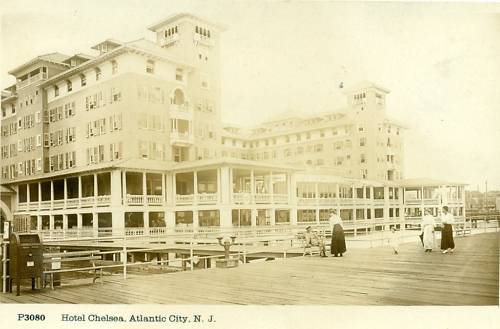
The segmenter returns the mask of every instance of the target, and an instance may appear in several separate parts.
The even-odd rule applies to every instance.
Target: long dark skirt
[[[338,224],[335,224],[333,228],[332,234],[331,247],[331,254],[335,255],[340,253],[341,254],[345,252],[346,252],[346,248],[344,232],[342,226]]]
[[[444,226],[441,233],[441,249],[444,250],[449,248],[454,249],[455,247],[453,236],[453,232],[452,227],[450,224],[444,224]]]

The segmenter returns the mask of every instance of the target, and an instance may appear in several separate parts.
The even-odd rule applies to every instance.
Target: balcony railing
[[[255,196],[254,197],[255,203],[271,203],[271,194],[265,193],[257,193],[253,195]]]
[[[288,195],[286,194],[273,194],[273,199],[274,203],[288,203]]]
[[[217,193],[203,193],[197,195],[197,199],[198,203],[203,204],[212,204],[217,203],[218,199],[218,197]]]
[[[163,199],[164,199],[162,195],[148,195],[146,196],[147,204],[150,205],[162,205],[163,203]]]
[[[111,195],[100,195],[102,196],[97,196],[96,200],[97,202],[97,206],[106,206],[110,204],[111,202]]]
[[[190,195],[176,195],[176,204],[180,205],[187,204],[193,204],[194,197],[193,194],[188,194]]]
[[[73,198],[71,199],[67,199],[66,202],[66,208],[76,208],[78,207],[80,203],[80,199],[78,198]]]
[[[170,141],[171,145],[177,144],[184,145],[190,145],[194,143],[194,136],[188,132],[182,132],[174,131],[170,133]]]
[[[17,84],[17,89],[20,89],[25,87],[33,83],[38,81],[47,79],[47,73],[45,73],[41,72],[26,79],[22,81],[18,81]]]
[[[198,33],[195,33],[194,36],[194,41],[197,42],[198,42],[204,45],[211,46],[213,45],[213,43],[212,39],[206,36],[204,36]]]
[[[52,209],[63,209],[65,205],[65,200],[63,199],[59,200],[53,200],[52,207]]]
[[[50,209],[52,205],[52,201],[48,200],[44,201],[41,201],[40,204],[40,210],[46,210]]]
[[[81,198],[80,202],[80,206],[83,207],[92,207],[95,203],[95,198],[96,197],[93,196],[89,197]]]
[[[129,205],[143,205],[144,203],[144,196],[142,195],[133,195],[127,194],[126,199],[126,203]]]
[[[246,204],[251,203],[252,200],[251,193],[247,192],[239,192],[237,193],[233,193],[232,195],[232,199],[234,203],[242,204]]]
[[[19,210],[17,211],[26,211],[28,208],[28,204],[25,202],[21,202],[23,203],[18,203],[17,209]]]
[[[176,33],[174,34],[164,38],[160,43],[162,47],[165,46],[167,46],[173,43],[174,43],[179,40],[179,34]]]

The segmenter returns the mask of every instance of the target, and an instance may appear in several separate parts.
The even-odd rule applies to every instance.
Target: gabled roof
[[[66,59],[70,57],[70,56],[55,52],[38,56],[31,60],[19,66],[14,69],[9,71],[8,73],[14,75],[20,71],[31,65],[35,64],[36,62],[43,61],[47,62],[66,66],[67,64],[63,63]]]

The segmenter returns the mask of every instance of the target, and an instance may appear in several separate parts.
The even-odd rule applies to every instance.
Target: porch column
[[[78,176],[78,199],[80,200],[82,197],[82,185],[81,176]]]
[[[54,200],[54,189],[53,182],[51,179],[50,184],[50,191],[51,199],[50,197],[51,203],[51,208]]]
[[[421,216],[423,219],[424,213],[424,187],[421,187],[421,197],[420,204]]]
[[[93,219],[92,221],[93,225],[93,229],[96,234],[98,231],[98,214],[95,212],[92,213]]]
[[[193,209],[193,229],[197,229],[199,226],[199,222],[198,211],[197,209]]]
[[[64,178],[63,191],[64,207],[66,207],[67,199],[67,180],[68,179]],[[64,223],[63,226],[64,228]],[[64,216],[62,217],[64,218]],[[64,219],[62,220],[64,221]]]
[[[83,225],[82,224],[82,215],[81,213],[77,213],[77,227],[78,229],[82,229]]]
[[[255,209],[251,209],[251,215],[250,217],[251,221],[251,225],[252,227],[256,227],[257,225],[256,221],[257,217],[257,210]]]
[[[165,211],[166,228],[167,227],[175,227],[175,212],[171,210],[167,210],[169,211]]]
[[[268,188],[270,196],[270,202],[273,203],[274,203],[274,195],[273,178],[273,173],[274,172],[270,171],[269,176],[269,184]]]
[[[374,205],[375,199],[374,190],[374,186],[370,186],[370,192],[371,200],[372,200],[370,204],[371,204],[370,211],[372,221],[373,220],[375,220],[375,209]]]
[[[222,208],[224,209],[220,209],[219,213],[220,219],[220,227],[232,227],[232,212],[230,208]]]
[[[271,226],[275,226],[276,222],[275,221],[276,216],[275,209],[273,208],[268,210],[270,211],[270,224]]]
[[[172,180],[173,182],[172,187],[173,193],[172,197],[173,199],[173,203],[171,204],[175,205],[176,203],[177,196],[176,185],[176,175],[174,172],[172,175]]]
[[[250,178],[251,198],[251,203],[254,203],[255,187],[254,175],[254,171],[255,170],[251,169],[250,174]]]
[[[121,172],[118,170],[114,170],[112,171],[111,172],[111,180],[110,184],[111,184],[110,188],[111,192],[111,206],[117,206],[121,205],[121,198],[122,194],[121,187]]]
[[[27,198],[27,202],[28,208],[26,209],[29,209],[30,197],[30,187],[29,189],[30,184],[26,184],[27,192],[26,194]]]
[[[319,189],[318,184],[316,181],[314,184],[315,201],[316,208],[319,204]]]
[[[223,204],[228,204],[231,202],[232,190],[232,184],[230,180],[232,175],[231,174],[232,169],[226,166],[220,168],[220,184],[219,188],[221,191],[221,197],[220,202]]]
[[[196,205],[198,204],[198,185],[197,172],[196,169],[193,173],[193,204]]]
[[[145,235],[149,235],[149,218],[148,214],[150,214],[146,211],[144,211],[143,214],[143,219],[144,233]]]
[[[289,204],[296,205],[297,203],[297,197],[296,192],[297,188],[297,184],[295,175],[292,173],[293,174],[288,174],[286,175],[287,183],[287,187]]]
[[[174,204],[175,196],[175,186],[174,177],[172,173],[167,173],[166,176],[166,192],[165,196],[167,205],[171,205]],[[174,224],[175,226],[175,222],[174,220]]]
[[[41,184],[40,182],[36,183],[38,184],[38,209],[40,209],[40,207],[42,200],[42,193]]]
[[[35,216],[37,217],[37,229],[38,231],[42,230],[42,216],[40,215]]]
[[[167,192],[166,191],[165,174],[166,173],[162,173],[161,175],[161,179],[162,197],[162,205],[165,205]]]
[[[122,202],[124,205],[127,204],[127,187],[126,174],[126,170],[123,170],[122,173],[122,185],[123,183],[122,192]]]
[[[95,173],[93,174],[94,182],[94,195],[96,202],[97,200],[98,193],[97,178],[97,174]]]
[[[53,231],[54,229],[54,215],[49,215],[49,230]]]
[[[142,188],[143,202],[145,202],[147,194],[147,183],[146,172],[143,172],[142,175]]]
[[[363,186],[363,216],[364,220],[367,220],[367,204],[368,204],[366,196],[366,186]]]
[[[290,209],[290,224],[296,226],[297,224],[297,208],[298,207],[294,206]]]
[[[67,230],[68,228],[68,216],[67,214],[63,214],[63,230]]]

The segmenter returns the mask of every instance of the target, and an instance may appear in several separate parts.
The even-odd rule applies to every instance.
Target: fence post
[[[123,253],[122,251],[123,258],[122,263],[123,261],[123,278],[126,279],[127,277],[127,258],[126,241],[125,237],[124,235],[123,242]]]
[[[7,243],[8,239],[4,240],[6,241],[2,241],[2,270],[3,268],[2,275],[2,292],[5,293],[7,292]]]
[[[194,258],[193,251],[193,240],[191,240],[190,245],[190,269],[192,272],[194,268],[193,263],[193,256]]]

